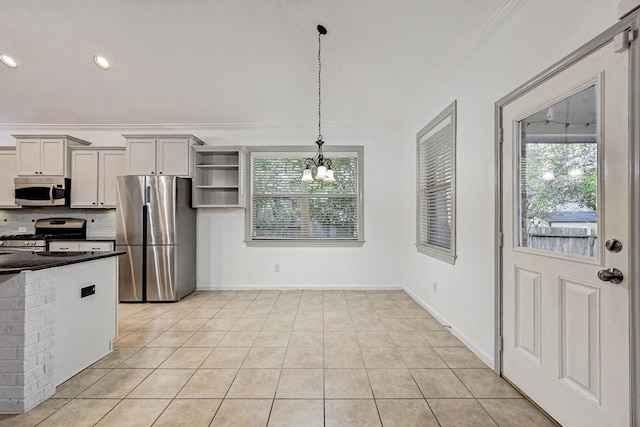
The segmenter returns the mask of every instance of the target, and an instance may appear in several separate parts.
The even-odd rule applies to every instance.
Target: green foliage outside
[[[522,163],[521,171],[523,175],[522,192],[522,199],[523,221],[529,227],[548,226],[548,218],[555,213],[566,211],[597,211],[597,143],[527,143],[521,159]]]

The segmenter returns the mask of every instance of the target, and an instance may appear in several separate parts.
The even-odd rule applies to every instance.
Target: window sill
[[[366,241],[363,240],[346,240],[318,239],[293,239],[289,240],[283,239],[272,239],[274,240],[265,239],[263,240],[245,240],[245,244],[249,247],[362,247]]]
[[[437,259],[448,263],[454,265],[456,259],[456,255],[449,253],[451,252],[446,252],[442,250],[431,247],[416,244],[417,250],[418,252]]]

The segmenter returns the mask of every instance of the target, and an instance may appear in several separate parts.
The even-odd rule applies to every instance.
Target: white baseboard
[[[479,348],[465,335],[461,332],[445,318],[428,304],[417,296],[407,288],[402,289],[415,300],[419,304],[424,308],[435,318],[446,327],[461,341],[479,358],[493,370],[494,368],[494,359]]]
[[[198,284],[195,291],[237,290],[402,290],[403,286],[397,285],[374,286],[368,285],[286,285],[273,285],[269,284],[261,285],[224,285]]]

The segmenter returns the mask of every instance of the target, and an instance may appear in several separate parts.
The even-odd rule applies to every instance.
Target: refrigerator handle
[[[145,197],[145,202],[143,203],[148,204],[150,202],[151,196],[150,192],[151,188],[150,186],[146,186]]]

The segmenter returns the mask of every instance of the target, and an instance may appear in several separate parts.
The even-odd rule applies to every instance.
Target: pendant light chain
[[[320,30],[318,33],[318,65],[319,63],[318,70],[318,133],[319,131],[318,141],[322,141],[321,128],[321,37],[322,33]]]
[[[311,167],[313,164],[317,169],[316,180],[320,180],[326,183],[336,183],[332,166],[332,161],[324,157],[322,146],[324,143],[321,132],[321,36],[327,34],[326,28],[321,25],[317,25],[318,35],[318,137],[316,141],[317,148],[317,152],[314,157],[305,159],[305,167],[301,180],[305,182],[310,182],[314,180]]]

